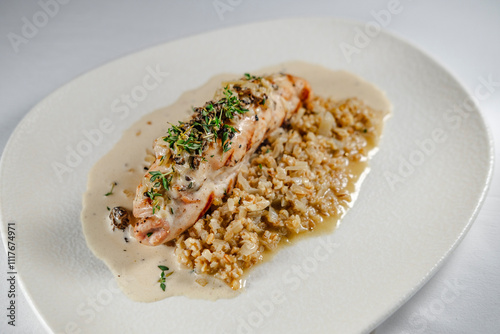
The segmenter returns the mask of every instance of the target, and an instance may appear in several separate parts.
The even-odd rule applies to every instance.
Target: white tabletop
[[[2,1],[0,5],[0,122],[0,153],[14,128],[29,110],[52,91],[81,74],[114,59],[150,46],[206,31],[250,22],[289,17],[336,17],[354,19],[366,22],[375,20],[376,15],[396,2],[400,3],[401,11],[387,19],[386,29],[408,40],[431,55],[452,72],[472,94],[477,93],[477,87],[489,81],[490,94],[479,102],[483,114],[493,134],[496,148],[500,146],[500,1],[443,1],[381,0],[367,2],[353,1],[288,1],[210,0],[196,4],[192,1],[108,1],[56,0],[34,1]],[[434,277],[402,307],[376,329],[376,333],[500,333],[500,168],[497,163],[489,193],[475,222],[463,241]],[[16,295],[17,316],[15,329],[7,324],[8,288],[6,279],[7,265],[5,254],[1,251],[0,262],[0,320],[0,333],[45,333],[44,329],[22,294]],[[37,20],[40,27],[30,30],[25,21]],[[448,289],[454,289],[455,298],[448,298]]]

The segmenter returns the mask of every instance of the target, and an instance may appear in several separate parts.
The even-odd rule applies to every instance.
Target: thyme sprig
[[[114,187],[118,184],[115,182],[113,182],[111,187],[110,191],[105,194],[104,196],[109,196],[113,194]]]
[[[168,172],[163,173],[159,171],[149,171],[150,176],[150,181],[153,182],[153,187],[148,189],[144,195],[151,199],[152,203],[152,213],[154,214],[161,209],[157,197],[162,196],[161,191],[162,188],[166,190],[166,191],[170,190],[170,186],[175,172],[173,166],[172,169],[167,171]]]
[[[262,79],[262,77],[258,77],[254,75],[252,75],[248,73],[244,73],[245,79],[250,80],[258,80]]]
[[[155,182],[154,185],[155,188],[159,188],[161,185],[166,191],[170,190],[170,185],[173,178],[174,169],[173,168],[165,173],[163,173],[159,171],[150,171],[149,173],[151,176],[150,180],[151,182]]]
[[[168,277],[174,273],[174,271],[165,274],[165,272],[169,270],[169,268],[165,266],[161,265],[160,265],[157,267],[161,270],[162,270],[160,277],[158,280],[158,281],[160,284],[160,288],[164,291],[165,291],[166,285],[165,286],[166,278]]]
[[[231,90],[229,86],[225,86],[222,92],[224,96],[217,101],[207,102],[203,107],[193,108],[195,114],[189,122],[185,122],[179,121],[177,125],[172,124],[167,131],[167,135],[163,139],[168,145],[172,151],[175,163],[180,164],[188,163],[192,169],[197,169],[201,161],[208,161],[202,154],[208,147],[210,142],[219,143],[224,154],[231,149],[232,142],[231,140],[238,131],[235,127],[231,125],[231,120],[238,115],[250,111],[244,107],[251,102],[244,103],[240,100],[239,91],[235,86],[235,91]],[[165,173],[158,171],[150,171],[150,180],[154,185],[143,194],[151,199],[153,208],[153,215],[161,209],[158,198],[165,191],[169,191],[175,172],[172,166],[172,170]],[[250,76],[252,80],[258,77]],[[193,187],[191,183],[188,188]],[[186,153],[190,157],[185,157]]]
[[[171,128],[168,129],[168,135],[163,139],[170,144],[170,149],[184,150],[191,154],[194,153],[201,154],[202,142],[200,139],[193,135],[192,126],[188,126],[190,124],[179,121],[179,126],[171,125]],[[187,130],[186,125],[188,125]]]
[[[152,213],[154,214],[161,209],[157,199],[155,198],[162,195],[160,194],[162,193],[155,192],[154,188],[150,188],[152,189],[148,189],[148,191],[144,194],[152,200]],[[149,238],[149,235],[148,236]]]
[[[231,120],[238,114],[244,114],[250,110],[244,108],[238,96],[227,86],[223,90],[224,97],[215,102],[213,101],[209,102],[203,107],[192,109],[196,114],[190,122],[183,122],[179,121],[178,125],[172,125],[167,131],[167,135],[164,139],[172,150],[179,155],[183,150],[189,154],[201,156],[203,152],[210,142],[215,142],[220,138],[224,154],[230,149],[230,140],[238,130],[226,123]]]

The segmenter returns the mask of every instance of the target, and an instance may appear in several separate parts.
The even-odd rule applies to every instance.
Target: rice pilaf
[[[379,140],[384,113],[374,110],[355,98],[338,101],[315,96],[310,104],[301,108],[288,122],[272,133],[251,158],[249,164],[240,170],[233,190],[222,199],[214,202],[207,214],[175,240],[175,251],[178,261],[199,273],[210,274],[224,281],[234,289],[241,288],[241,278],[245,271],[263,260],[264,253],[275,250],[281,242],[301,233],[315,229],[320,224],[335,224],[335,220],[325,220],[326,217],[340,217],[350,205],[356,180],[367,165],[368,154]]]

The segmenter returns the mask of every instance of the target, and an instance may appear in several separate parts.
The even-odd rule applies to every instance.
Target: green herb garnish
[[[151,182],[155,182],[153,187],[159,188],[157,187],[163,186],[164,189],[168,191],[170,189],[170,185],[173,178],[174,169],[172,168],[173,169],[165,173],[159,172],[161,171],[150,171],[149,173],[151,176],[150,180]]]
[[[179,154],[184,151],[191,155],[196,155],[201,156],[208,143],[216,141],[220,139],[224,154],[230,149],[230,140],[238,130],[227,123],[238,114],[246,113],[248,109],[244,108],[238,96],[227,86],[223,90],[224,97],[216,102],[209,102],[204,107],[198,108],[192,108],[196,115],[190,122],[179,122],[178,125],[172,125],[167,131],[167,135],[164,139],[175,153]]]
[[[188,163],[192,169],[197,169],[200,163],[208,160],[203,156],[203,152],[209,147],[208,143],[219,143],[224,154],[231,149],[232,142],[231,140],[238,131],[235,127],[231,125],[231,121],[236,115],[243,114],[249,111],[245,108],[244,104],[239,98],[238,92],[232,91],[229,86],[225,86],[222,92],[224,96],[217,101],[213,101],[206,103],[204,107],[192,108],[195,114],[189,122],[185,122],[179,121],[177,125],[172,124],[167,131],[167,135],[163,139],[168,145],[172,151],[172,155],[179,158],[176,163],[181,164]],[[150,171],[150,180],[154,185],[143,194],[152,200],[153,214],[161,209],[158,203],[157,197],[163,195],[165,190],[169,192],[175,171],[172,167],[172,170],[165,173],[158,171]],[[248,75],[250,79],[258,79],[257,77]],[[193,186],[190,182],[189,189]]]
[[[153,191],[153,189],[146,191],[146,196],[152,199],[153,201],[157,196],[161,196],[161,194]]]
[[[161,208],[158,202],[157,197],[161,196],[161,188],[165,189],[166,191],[170,190],[170,185],[173,178],[174,168],[173,168],[165,173],[158,171],[150,171],[149,173],[151,176],[149,181],[154,182],[153,187],[147,190],[144,195],[150,198],[152,202],[152,213],[154,214],[160,211]]]
[[[244,73],[245,79],[250,80],[255,80],[262,79],[262,77],[258,77],[250,74],[248,73]]]
[[[106,192],[105,196],[109,196],[109,195],[113,194],[114,187],[118,184],[115,182],[113,182],[111,188],[111,189],[107,194]]]
[[[174,273],[173,271],[169,273],[165,274],[165,271],[168,271],[169,269],[168,267],[161,265],[160,265],[157,267],[161,270],[162,270],[160,277],[158,280],[159,284],[160,282],[160,287],[164,292],[166,287],[165,283],[166,279],[166,278],[173,274]]]
[[[152,189],[148,189],[148,190],[145,194],[145,196],[149,197],[152,201],[153,206],[152,211],[153,214],[155,214],[155,212],[160,211],[160,206],[158,203],[158,199],[157,201],[156,197],[161,196],[161,193],[155,191],[153,187]]]
[[[234,135],[231,135],[237,132],[237,130],[233,127],[225,124],[224,127],[228,131],[224,131],[222,135],[222,143],[223,151],[224,153],[230,150],[232,142],[229,141],[229,137],[230,138]]]

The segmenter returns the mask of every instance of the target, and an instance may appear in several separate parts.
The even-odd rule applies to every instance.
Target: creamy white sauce
[[[139,120],[126,131],[111,151],[99,160],[89,173],[87,190],[83,198],[82,224],[87,243],[96,256],[104,261],[114,274],[121,289],[130,298],[135,301],[150,302],[176,295],[207,299],[230,298],[239,294],[244,288],[234,291],[223,282],[208,275],[199,275],[177,263],[174,252],[174,247],[164,245],[153,247],[139,244],[129,233],[127,228],[124,232],[118,229],[112,230],[107,207],[111,208],[121,206],[131,210],[136,188],[145,172],[144,167],[149,167],[149,163],[145,162],[146,149],[152,150],[153,140],[165,133],[168,127],[168,122],[174,123],[178,120],[187,119],[192,106],[199,106],[210,100],[221,82],[241,76],[241,74],[231,75],[226,74],[214,77],[202,87],[185,93],[171,106],[155,111]],[[333,71],[320,66],[299,62],[291,62],[256,71],[251,74],[269,74],[275,72],[283,72],[302,77],[310,82],[314,94],[337,99],[357,97],[373,108],[389,113],[391,106],[384,93],[371,84],[350,73],[342,71]],[[157,265],[167,266],[174,273],[166,279],[166,290],[162,292],[158,281],[161,271]],[[117,183],[111,196],[103,196],[109,191],[113,182]],[[336,221],[325,220],[324,226],[336,226]],[[208,283],[204,286],[199,284],[200,279]],[[359,182],[352,187],[359,188]]]

